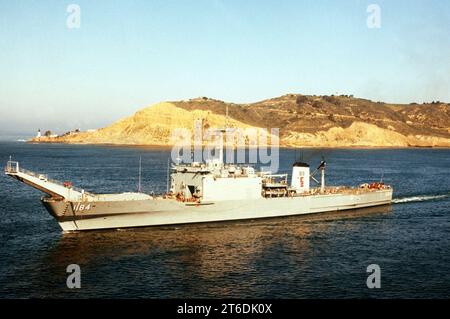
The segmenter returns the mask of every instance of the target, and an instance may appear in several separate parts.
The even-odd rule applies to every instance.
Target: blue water
[[[113,298],[187,298],[191,297],[288,298],[450,298],[450,150],[430,149],[368,150],[325,150],[304,150],[303,157],[315,167],[323,154],[328,162],[327,184],[358,184],[382,179],[394,187],[395,202],[392,206],[345,212],[253,221],[63,234],[57,224],[39,202],[41,193],[3,175],[0,180],[0,297],[5,298]],[[164,192],[166,188],[166,169],[169,150],[133,147],[42,145],[0,142],[0,161],[5,164],[11,154],[26,168],[47,174],[54,179],[67,180],[92,192],[136,191],[137,187],[138,163],[142,156],[143,177],[142,186],[144,191]],[[66,266],[77,263],[81,268],[81,289],[70,290],[66,286]],[[367,289],[366,266],[377,263],[381,269],[381,289]],[[291,150],[281,150],[281,172],[288,172],[297,152]]]

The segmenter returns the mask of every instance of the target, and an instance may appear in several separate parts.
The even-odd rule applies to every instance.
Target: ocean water
[[[361,150],[347,149],[331,150],[305,149],[302,156],[313,166],[318,165],[322,155],[327,161],[327,184],[356,185],[382,179],[394,187],[394,203],[389,206],[337,213],[330,213],[274,219],[180,226],[98,231],[63,234],[57,224],[40,203],[41,193],[2,174],[0,181],[0,298],[303,298],[450,298],[450,149],[393,149]],[[112,192],[133,191],[137,189],[138,163],[142,156],[142,187],[145,192],[165,192],[168,150],[152,148],[62,145],[39,145],[11,142],[0,142],[0,161],[5,164],[10,155],[28,169],[49,174],[51,178],[69,181],[92,192]],[[81,268],[81,289],[67,289],[66,266],[77,263]],[[381,268],[381,289],[367,289],[367,267],[375,263]],[[298,151],[281,149],[280,172],[288,172]]]

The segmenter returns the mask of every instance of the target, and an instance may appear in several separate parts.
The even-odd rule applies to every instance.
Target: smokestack
[[[297,193],[300,193],[309,192],[310,180],[310,168],[308,164],[301,162],[295,162],[293,165],[291,181],[291,187],[295,189]]]

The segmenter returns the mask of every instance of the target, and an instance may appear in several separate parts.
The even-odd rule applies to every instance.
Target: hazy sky
[[[0,1],[0,131],[34,131],[38,128],[60,131],[78,128],[86,129],[105,125],[117,119],[131,114],[140,108],[164,100],[175,100],[206,96],[234,102],[251,102],[288,93],[319,94],[347,94],[390,102],[417,102],[437,100],[450,102],[450,1],[380,1],[376,0],[316,1],[213,0],[143,1]],[[80,29],[67,28],[67,6],[73,2],[81,7]],[[374,3],[381,7],[381,28],[367,28],[367,6]]]

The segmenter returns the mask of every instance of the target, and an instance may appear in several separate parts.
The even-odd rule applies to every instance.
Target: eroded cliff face
[[[381,128],[375,125],[361,122],[353,122],[348,128],[337,127],[333,127],[325,131],[318,131],[316,134],[291,132],[283,138],[284,145],[293,147],[306,146],[343,147],[406,147],[411,146],[422,147],[450,147],[450,139],[441,137],[416,135],[404,135],[392,130]]]
[[[92,144],[118,144],[141,145],[153,145],[170,146],[177,141],[177,134],[174,139],[173,132],[180,129],[186,129],[190,130],[191,140],[193,143],[194,125],[200,125],[201,132],[204,134],[208,129],[218,129],[224,127],[226,123],[228,127],[245,129],[252,128],[259,129],[236,120],[219,114],[215,114],[208,110],[195,110],[189,111],[178,107],[174,104],[169,102],[163,102],[143,109],[137,112],[132,116],[118,121],[109,126],[97,130],[93,132],[82,132],[69,134],[52,138],[48,137],[42,137],[38,139],[33,139],[34,142],[54,142],[69,143]]]
[[[236,104],[205,98],[194,99],[187,101],[165,102],[144,108],[133,115],[93,132],[80,132],[52,138],[42,137],[34,142],[55,142],[68,143],[154,145],[168,146],[173,145],[172,130],[183,128],[193,130],[195,122],[200,123],[202,129],[228,127],[245,129],[252,128],[260,132],[262,128],[280,128],[280,146],[295,147],[307,146],[316,147],[404,147],[413,146],[436,147],[450,147],[450,105],[444,103],[397,105],[377,102],[345,96],[307,96],[295,94],[290,94],[250,104]],[[227,106],[229,110],[229,118],[225,117]]]

